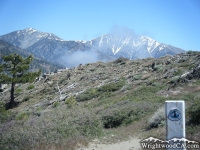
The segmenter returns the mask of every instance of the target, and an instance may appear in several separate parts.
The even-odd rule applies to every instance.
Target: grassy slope
[[[0,141],[0,149],[29,149],[33,148],[40,149],[72,149],[79,145],[86,145],[91,140],[98,138],[106,142],[117,142],[135,134],[139,134],[141,138],[152,136],[160,138],[165,138],[165,130],[163,121],[159,122],[157,128],[150,128],[150,130],[146,130],[149,125],[148,119],[161,107],[164,105],[165,100],[172,100],[179,99],[186,100],[187,112],[194,101],[200,99],[200,80],[193,79],[188,82],[182,82],[174,86],[174,82],[177,77],[194,68],[196,64],[199,64],[199,53],[192,53],[189,55],[166,56],[158,59],[151,59],[153,58],[132,61],[124,59],[119,59],[113,62],[104,63],[100,62],[85,65],[58,73],[40,81],[31,84],[18,85],[16,91],[16,101],[21,102],[19,106],[11,110],[6,111],[1,108]],[[187,124],[187,137],[191,140],[199,141],[200,137],[200,125],[194,126]],[[9,98],[9,91],[1,93],[0,98],[2,102],[6,102]],[[156,63],[154,69],[148,67],[152,62]],[[58,87],[62,92],[62,97],[66,97],[60,99],[60,95]],[[187,123],[191,117],[187,115]]]

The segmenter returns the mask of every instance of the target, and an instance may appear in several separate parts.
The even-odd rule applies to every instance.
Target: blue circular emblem
[[[171,109],[168,115],[168,119],[172,121],[177,121],[181,119],[181,112],[177,109],[173,109],[172,111]]]

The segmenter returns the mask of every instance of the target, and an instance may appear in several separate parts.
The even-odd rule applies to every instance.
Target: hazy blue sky
[[[110,32],[115,26],[131,29],[135,34],[148,36],[162,43],[168,44],[188,50],[200,50],[200,0],[0,0],[0,35],[2,35],[13,31],[20,30],[31,27],[41,31],[53,33],[65,40],[90,40],[96,37]]]

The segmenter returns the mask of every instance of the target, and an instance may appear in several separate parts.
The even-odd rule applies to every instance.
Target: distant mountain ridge
[[[157,42],[157,41],[150,38],[146,36],[136,36],[138,37],[131,36],[127,37],[122,35],[112,34],[107,34],[109,35],[104,35],[95,39],[90,42],[92,46],[96,49],[100,51],[116,58],[123,57],[131,59],[141,59],[149,57],[158,58],[167,54],[176,55],[174,54],[186,52],[184,50],[172,46]]]
[[[73,54],[78,51],[85,52],[89,55],[92,53],[91,57],[95,57],[96,60],[105,61],[110,61],[117,58],[122,57],[133,59],[141,59],[149,57],[158,58],[167,54],[173,55],[185,52],[184,50],[168,45],[160,43],[146,36],[127,36],[116,34],[106,34],[89,41],[66,41],[53,34],[38,31],[32,28],[26,28],[28,29],[11,32],[5,35],[0,36],[0,39],[21,48],[23,48],[29,51],[35,55],[45,59],[54,63],[64,65],[68,67],[70,62],[66,62],[67,58]]]
[[[61,39],[55,35],[50,33],[41,32],[32,28],[25,28],[27,29],[15,31],[2,36],[0,38],[1,39],[5,41],[23,49],[25,49],[37,42],[43,39],[48,39],[61,40],[63,39]]]

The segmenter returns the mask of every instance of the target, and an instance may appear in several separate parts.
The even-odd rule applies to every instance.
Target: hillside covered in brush
[[[106,63],[102,62],[90,63],[69,69],[62,70],[62,71],[45,77],[40,80],[30,84],[19,84],[16,89],[16,99],[20,104],[16,107],[10,110],[4,110],[3,106],[9,99],[9,88],[0,94],[1,106],[0,141],[0,149],[64,149],[77,149],[78,147],[87,146],[88,142],[98,139],[104,142],[117,142],[135,135],[145,138],[150,136],[165,139],[165,116],[157,114],[164,114],[162,109],[166,100],[185,100],[186,104],[186,130],[186,138],[200,142],[200,121],[198,117],[200,117],[200,78],[200,53],[189,51],[186,53],[178,54],[174,56],[170,55],[159,58],[152,58],[132,60],[124,58],[119,58],[111,62]]]

